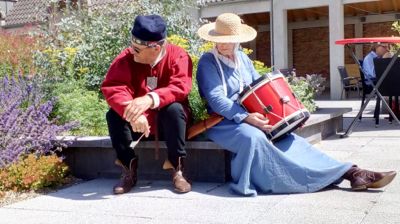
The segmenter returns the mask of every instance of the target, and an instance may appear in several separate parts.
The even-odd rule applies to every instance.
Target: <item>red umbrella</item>
[[[400,43],[400,37],[369,37],[367,38],[352,38],[339,40],[335,41],[335,44],[341,45],[352,44],[363,44],[382,43]]]

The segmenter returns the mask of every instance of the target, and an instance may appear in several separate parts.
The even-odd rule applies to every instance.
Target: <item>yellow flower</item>
[[[64,51],[68,56],[68,57],[72,57],[75,56],[75,55],[77,51],[77,50],[76,48],[66,47],[65,46]]]
[[[254,52],[253,51],[252,49],[244,48],[243,47],[243,52],[247,55],[249,55]]]
[[[176,45],[181,47],[186,50],[190,49],[189,48],[188,42],[189,42],[188,40],[183,38],[179,36],[174,34],[175,35],[172,35],[167,38],[168,42],[169,42]]]
[[[260,61],[256,60],[253,61],[253,62],[255,66],[264,67],[264,63]]]
[[[50,48],[47,49],[42,52],[46,54],[50,54],[54,51]]]
[[[89,72],[89,68],[87,67],[80,67],[79,69],[79,73],[84,74],[88,72]]]
[[[206,42],[200,47],[199,51],[200,49],[200,52],[207,52],[211,50],[214,46],[214,43],[210,42]]]

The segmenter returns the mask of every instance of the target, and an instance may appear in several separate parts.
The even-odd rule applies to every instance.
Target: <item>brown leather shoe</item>
[[[396,175],[396,171],[382,172],[375,172],[363,169],[361,169],[355,166],[354,166],[342,177],[349,180],[351,184],[352,190],[365,190],[369,188],[381,188],[387,185],[393,180]]]
[[[186,193],[191,191],[191,184],[187,182],[187,181],[183,175],[181,170],[179,170],[173,173],[173,179],[172,179],[175,189],[178,193]]]
[[[129,192],[136,184],[137,180],[137,176],[138,158],[136,157],[130,161],[130,164],[129,169],[125,166],[123,165],[121,161],[117,159],[115,162],[115,164],[122,167],[122,173],[121,178],[119,183],[114,186],[113,191],[114,194],[121,194]]]
[[[172,171],[172,181],[174,185],[174,190],[179,193],[186,193],[191,191],[191,185],[186,179],[184,176],[183,172],[184,168],[184,159],[181,157],[179,157],[178,162],[178,167],[175,169],[170,162],[171,161],[166,160],[164,163],[163,168],[166,169],[171,169]]]

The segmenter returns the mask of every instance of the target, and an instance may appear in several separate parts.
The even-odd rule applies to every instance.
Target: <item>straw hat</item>
[[[241,19],[238,15],[231,13],[225,13],[218,16],[215,22],[206,24],[200,27],[197,33],[201,38],[211,42],[222,43],[238,43],[247,42],[253,40],[257,35],[256,30],[249,26],[241,23]]]

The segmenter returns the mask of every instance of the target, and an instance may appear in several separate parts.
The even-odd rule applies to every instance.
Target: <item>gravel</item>
[[[49,189],[45,189],[37,191],[27,191],[23,192],[7,191],[4,192],[0,191],[0,207],[1,207],[15,203],[21,201],[37,197],[39,196],[48,194],[54,192],[76,184],[82,183],[83,181],[82,179],[74,178],[73,177],[68,179],[69,183],[64,185],[57,188]]]
[[[20,192],[8,191],[6,192],[1,192],[0,195],[0,207],[2,207],[11,204],[21,201],[36,197],[42,195],[46,193],[40,193],[32,191],[26,192]]]

